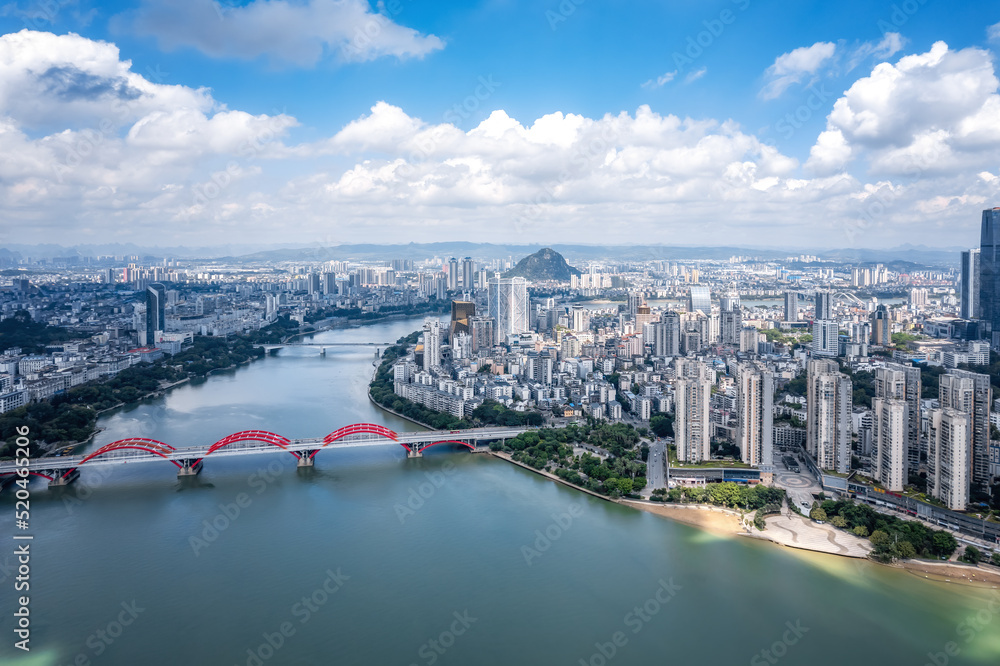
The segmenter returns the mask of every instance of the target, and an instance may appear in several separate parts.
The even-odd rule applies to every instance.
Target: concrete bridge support
[[[415,443],[408,451],[407,458],[422,458],[422,451]]]
[[[298,468],[314,468],[314,455],[319,450],[305,450],[300,452],[300,456],[297,463]]]
[[[64,470],[45,471],[44,473],[50,475],[52,479],[47,486],[51,487],[64,487],[69,485],[76,481],[80,475],[78,469],[74,469],[64,475]]]
[[[181,461],[182,466],[178,471],[178,478],[189,477],[193,477],[199,475],[203,467],[203,460],[193,460],[187,459]]]

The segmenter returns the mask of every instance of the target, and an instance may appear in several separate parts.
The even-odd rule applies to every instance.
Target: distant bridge
[[[12,461],[0,463],[0,487],[16,478],[22,469],[28,474],[48,479],[50,486],[65,486],[79,478],[79,468],[89,466],[168,461],[177,467],[178,478],[200,474],[205,458],[272,453],[279,449],[296,457],[298,467],[312,467],[318,452],[328,449],[397,444],[406,449],[408,457],[421,457],[425,449],[441,444],[458,444],[474,451],[481,442],[512,438],[532,428],[520,427],[491,427],[449,431],[430,431],[397,433],[381,425],[361,423],[342,427],[318,439],[290,439],[264,430],[250,430],[233,433],[208,446],[178,448],[150,438],[128,438],[109,443],[88,454],[80,456],[57,456],[32,459],[27,466],[18,466]]]
[[[263,343],[254,345],[254,346],[263,348],[268,351],[284,347],[348,347],[357,346],[380,347],[387,347],[396,344],[395,342],[342,342],[328,343],[306,342],[289,342],[285,343]]]

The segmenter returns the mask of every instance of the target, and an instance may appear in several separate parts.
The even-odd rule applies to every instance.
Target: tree
[[[827,514],[822,508],[817,506],[813,508],[810,512],[810,518],[816,521],[822,522],[827,520]]]
[[[911,559],[916,557],[916,550],[912,544],[908,541],[902,541],[898,543],[897,548],[899,556],[904,559]]]
[[[857,536],[863,538],[868,537],[868,530],[864,525],[860,525],[854,528],[853,533]]]
[[[932,553],[944,557],[950,557],[953,552],[957,549],[958,543],[954,536],[947,532],[941,531],[937,531],[932,535],[930,548]]]
[[[961,559],[972,564],[978,564],[982,557],[981,551],[973,545],[967,545]]]
[[[840,528],[847,528],[847,521],[841,516],[837,515],[832,518],[831,523],[834,526]]]
[[[876,550],[886,550],[891,544],[891,540],[888,534],[882,530],[876,530],[871,533],[870,540]]]
[[[994,553],[991,558],[991,561],[994,566],[996,566],[1000,567],[1000,553]]]
[[[651,417],[650,424],[650,430],[659,437],[674,436],[673,425],[673,419],[666,415],[662,414],[656,414]]]

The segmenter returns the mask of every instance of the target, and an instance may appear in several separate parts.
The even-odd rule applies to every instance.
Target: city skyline
[[[629,13],[593,4],[486,3],[462,13],[395,2],[375,10],[362,1],[242,4],[192,0],[170,11],[159,0],[105,5],[7,5],[0,14],[2,148],[11,155],[0,191],[0,210],[8,220],[1,243],[125,241],[196,245],[268,241],[282,227],[282,239],[322,245],[390,238],[405,242],[442,238],[553,243],[568,236],[592,244],[612,234],[625,242],[758,243],[768,235],[798,246],[882,248],[908,243],[976,245],[976,213],[1000,199],[1000,176],[994,158],[1000,137],[995,61],[1000,17],[983,2],[957,10],[932,4],[880,7],[858,2],[837,10],[810,5],[775,22],[748,0],[693,7],[645,5]],[[602,27],[618,39],[615,47],[583,38]],[[516,37],[532,45],[523,53],[509,54],[503,38]],[[187,20],[213,28],[194,32],[179,29]],[[285,12],[280,27],[264,27],[278,12]],[[535,61],[552,62],[545,72],[525,66]]]

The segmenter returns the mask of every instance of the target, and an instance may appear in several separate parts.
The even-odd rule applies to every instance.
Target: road
[[[643,491],[650,492],[656,488],[667,488],[666,467],[666,440],[657,438],[651,442],[647,464],[647,486]]]

